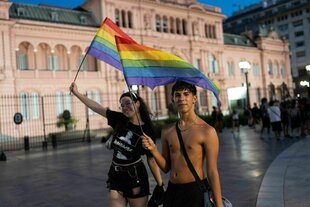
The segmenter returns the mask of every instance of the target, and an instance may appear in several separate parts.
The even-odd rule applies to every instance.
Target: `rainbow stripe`
[[[88,54],[107,63],[120,70],[122,70],[122,67],[116,46],[115,40],[115,36],[119,36],[124,38],[131,39],[128,35],[123,32],[113,21],[108,18],[106,18],[103,22],[101,26],[98,30],[93,40],[92,41],[87,53]]]
[[[147,86],[153,89],[157,86],[172,83],[178,81],[184,81],[189,83],[211,91],[212,91],[219,101],[219,88],[201,72],[193,66],[177,56],[152,48],[141,45],[130,39],[126,39],[118,36],[115,36],[117,48],[122,65],[125,78],[128,85],[142,85]]]

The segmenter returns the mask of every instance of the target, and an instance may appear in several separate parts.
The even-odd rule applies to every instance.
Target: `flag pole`
[[[76,80],[82,66],[85,60],[88,53],[90,47],[89,46],[80,64],[74,79],[73,82],[73,84]],[[69,95],[71,95],[71,91],[70,90]]]
[[[75,82],[79,73],[80,70],[85,60],[86,56],[88,53],[89,48],[88,47],[87,51],[84,56],[80,64],[74,79],[73,82]]]
[[[137,112],[137,108],[136,108],[135,104],[133,104],[135,113],[138,121],[138,123],[142,133],[144,133],[143,129],[142,128],[140,120]],[[133,92],[132,92],[130,87],[129,86],[125,80],[131,99],[134,100],[133,96]],[[136,99],[138,100],[137,96]],[[141,115],[140,116],[141,118]]]

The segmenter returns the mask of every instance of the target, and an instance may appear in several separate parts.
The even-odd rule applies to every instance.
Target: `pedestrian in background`
[[[235,129],[236,128],[237,128],[237,132],[239,132],[240,127],[239,124],[239,116],[237,111],[236,110],[235,108],[232,113],[232,130],[234,133]]]
[[[268,109],[268,107],[267,98],[262,98],[261,101],[260,109],[262,120],[261,136],[262,138],[264,130],[266,127],[267,131],[269,137],[270,135],[270,120],[267,109]]]
[[[275,137],[279,142],[280,138],[282,129],[281,122],[281,113],[280,109],[278,105],[278,101],[273,101],[272,99],[269,103],[269,106],[267,110],[268,114],[270,118],[270,122],[272,127],[272,129],[275,135]]]

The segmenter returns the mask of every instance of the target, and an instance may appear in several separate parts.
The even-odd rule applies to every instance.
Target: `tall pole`
[[[309,77],[310,73],[310,64],[309,64],[305,66],[307,76]],[[308,98],[310,98],[310,86],[308,86],[308,91],[307,89],[308,94]]]
[[[248,76],[248,72],[246,68],[244,74],[245,74],[246,88],[246,94],[247,98],[246,96],[247,102],[247,108],[250,109],[250,102],[249,89]]]
[[[250,63],[248,61],[244,60],[240,62],[239,63],[239,68],[243,71],[245,75],[246,87],[246,104],[248,109],[250,109],[250,101],[249,90],[248,75],[249,70],[251,67]]]

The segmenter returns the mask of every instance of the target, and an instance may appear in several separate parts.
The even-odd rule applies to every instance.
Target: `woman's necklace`
[[[180,122],[178,122],[178,125],[181,132],[184,132],[190,129],[191,129],[191,128],[196,122],[198,117],[196,114],[195,120],[188,125],[185,129],[181,129]]]

